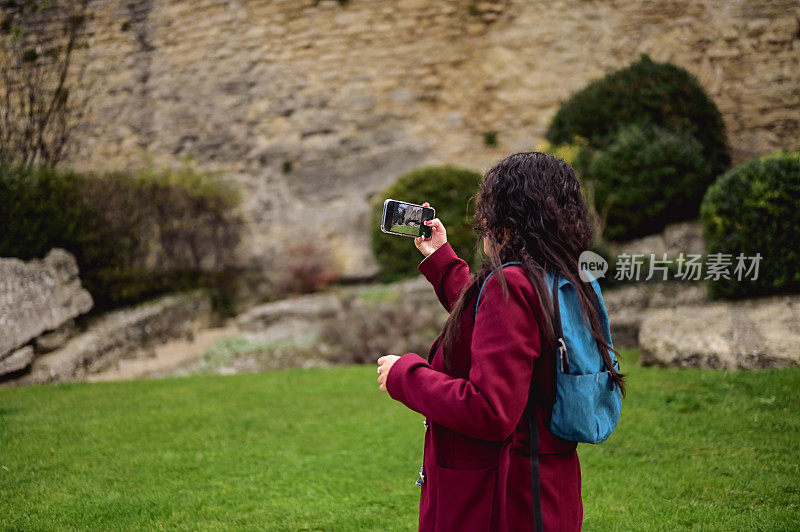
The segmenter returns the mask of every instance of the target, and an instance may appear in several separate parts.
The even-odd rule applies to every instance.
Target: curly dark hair
[[[579,255],[593,245],[594,227],[581,191],[580,184],[571,166],[560,158],[541,152],[525,152],[509,155],[486,172],[475,198],[475,230],[478,235],[489,237],[488,255],[454,304],[444,328],[442,343],[445,363],[450,365],[453,348],[458,338],[462,314],[473,302],[479,288],[490,272],[511,261],[520,261],[538,296],[544,322],[540,328],[545,340],[544,344],[555,350],[555,334],[551,317],[553,307],[545,271],[553,272],[567,279],[576,287],[584,316],[597,343],[605,364],[615,384],[625,391],[624,376],[616,371],[609,354],[611,348],[604,335],[600,320],[597,297],[590,284],[580,280],[578,266]],[[501,268],[495,273],[506,295],[507,285]]]

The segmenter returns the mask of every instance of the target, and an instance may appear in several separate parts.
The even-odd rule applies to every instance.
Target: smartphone
[[[423,236],[430,239],[432,228],[425,225],[424,222],[435,218],[435,211],[433,208],[386,198],[383,208],[383,213],[381,221],[381,230],[385,233],[413,237]]]

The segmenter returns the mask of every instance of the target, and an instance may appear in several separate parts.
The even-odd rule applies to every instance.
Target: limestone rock
[[[703,284],[687,283],[640,282],[609,289],[603,292],[604,299],[609,315],[612,337],[615,347],[621,348],[638,347],[640,326],[644,317],[649,309],[656,309],[700,304],[708,301]]]
[[[30,365],[34,357],[34,349],[30,346],[26,346],[9,354],[3,358],[0,358],[0,377],[22,370]]]
[[[207,325],[210,319],[211,307],[208,295],[201,291],[167,296],[131,308],[111,312],[89,325],[86,331],[72,338],[63,348],[37,357],[34,361],[29,372],[18,379],[14,383],[27,384],[81,380],[87,375],[113,366],[122,358],[134,357],[144,353],[155,344],[169,339],[191,336],[197,327]]]
[[[346,311],[324,324],[320,337],[321,344],[329,347],[328,358],[337,362],[352,363],[372,363],[382,354],[414,352],[426,357],[436,336],[440,333],[448,315],[438,300],[429,282],[421,277],[416,279],[361,291],[353,298],[345,302]]]
[[[381,303],[393,305],[407,309],[406,313],[413,314],[415,306],[419,308],[430,306],[438,310],[439,305],[429,283],[421,276],[387,285],[369,285],[354,287],[343,287],[332,293],[304,295],[260,305],[237,317],[237,325],[246,338],[254,341],[279,343],[300,341],[306,343],[315,341],[322,332],[331,330],[330,326],[331,320],[341,324],[354,321],[360,307],[368,303],[374,309]],[[367,313],[359,319],[380,319]],[[351,328],[358,328],[354,323]]]
[[[648,257],[652,254],[659,260],[665,252],[670,257],[677,256],[681,253],[688,254],[701,254],[705,252],[701,224],[697,221],[688,221],[669,224],[665,227],[663,232],[611,245],[611,252],[617,255],[624,253],[632,255],[637,254],[642,254]]]
[[[53,248],[44,259],[27,261],[11,258],[0,259],[0,350],[0,357],[18,348],[46,331],[55,329],[70,320],[90,310],[93,305],[91,295],[81,285],[78,275],[78,267],[75,258],[68,251],[58,248]]]
[[[721,302],[649,311],[642,324],[639,337],[642,353],[641,360],[643,365],[651,365],[681,367],[703,367],[725,369],[745,369],[795,366],[800,363],[800,295],[791,295],[730,302]]]
[[[613,343],[615,348],[632,348],[638,346],[638,342],[639,330],[641,325],[642,313],[641,309],[620,309],[609,315]]]
[[[75,333],[76,329],[74,320],[69,320],[56,329],[45,333],[38,337],[34,341],[34,345],[36,353],[41,354],[47,353],[63,347],[67,342]]]
[[[663,234],[667,253],[671,255],[678,255],[679,253],[694,254],[701,254],[705,253],[705,245],[703,237],[701,223],[697,221],[686,221],[667,225],[664,230]]]
[[[219,353],[209,352],[199,367],[199,371],[225,374],[256,371],[268,371],[285,367],[353,363],[373,363],[381,354],[415,352],[425,355],[448,317],[428,281],[422,275],[414,278],[390,284],[373,284],[340,286],[328,293],[305,295],[261,305],[240,316],[237,320],[242,341],[233,343]]]
[[[323,293],[296,297],[268,303],[256,307],[237,317],[237,323],[240,329],[244,331],[257,332],[262,331],[271,324],[293,318],[321,318],[330,316],[340,311],[342,307],[341,301],[336,295]]]

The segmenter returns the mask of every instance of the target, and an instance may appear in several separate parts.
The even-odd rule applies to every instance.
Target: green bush
[[[97,310],[135,302],[158,293],[206,285],[217,290],[231,290],[233,268],[230,259],[239,240],[239,221],[235,209],[238,199],[237,195],[215,178],[197,172],[190,167],[162,171],[148,170],[137,175],[122,173],[87,175],[45,167],[23,167],[0,163],[0,255],[27,259],[44,256],[52,247],[64,247],[76,256],[82,282],[93,296]],[[215,293],[214,297],[222,307],[229,303],[227,294]]]
[[[588,169],[583,177],[584,185],[593,190],[594,206],[603,221],[605,238],[613,240],[632,238],[661,231],[667,223],[695,217],[704,192],[711,181],[711,173],[702,154],[702,146],[692,135],[684,132],[674,132],[653,126],[630,125],[622,129],[609,147],[605,150],[589,151]]]
[[[25,260],[35,257],[43,257],[53,247],[61,247],[74,251],[81,231],[91,220],[91,208],[82,192],[86,181],[85,176],[68,171],[57,171],[50,167],[30,167],[12,166],[0,159],[0,257],[17,257]]]
[[[683,69],[666,63],[656,63],[644,54],[639,61],[592,83],[565,102],[554,117],[546,136],[550,143],[550,152],[560,150],[570,157],[569,161],[582,179],[588,201],[604,229],[602,237],[610,240],[631,238],[659,231],[669,222],[696,217],[704,191],[731,164],[720,113],[694,77]]]
[[[590,146],[603,149],[612,144],[618,131],[628,124],[650,124],[675,131],[682,131],[693,135],[700,143],[712,177],[716,177],[729,167],[730,161],[722,118],[715,104],[706,94],[695,77],[682,68],[665,63],[656,63],[644,54],[639,61],[626,68],[609,74],[576,93],[562,105],[553,119],[546,135],[547,140],[554,145],[570,143],[577,137],[587,139]]]
[[[779,152],[746,162],[723,175],[709,188],[703,200],[701,212],[708,253],[732,254],[731,279],[709,282],[709,292],[714,297],[738,297],[800,291],[800,189],[800,151],[792,152]],[[759,253],[761,258],[757,280],[739,280],[733,273],[739,253],[751,258]]]
[[[381,278],[385,281],[392,281],[418,274],[417,266],[423,257],[416,249],[411,238],[385,234],[380,229],[383,201],[388,198],[420,204],[427,200],[436,211],[436,215],[445,226],[449,242],[458,255],[471,264],[476,264],[477,254],[477,237],[472,229],[473,205],[470,198],[476,193],[482,176],[475,171],[449,166],[420,168],[400,177],[380,195],[373,206],[373,218],[371,243],[377,261],[381,267]]]

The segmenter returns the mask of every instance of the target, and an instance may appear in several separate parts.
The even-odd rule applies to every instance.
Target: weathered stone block
[[[68,251],[58,248],[53,248],[44,259],[27,261],[11,258],[0,259],[0,349],[0,357],[25,344],[46,331],[55,329],[70,320],[90,310],[93,304],[91,296],[81,285],[78,275],[78,267],[75,258]]]
[[[800,295],[791,295],[732,302],[722,302],[693,306],[648,311],[640,330],[639,337],[642,353],[641,360],[643,365],[686,367],[705,367],[723,369],[743,369],[800,366]]]
[[[30,346],[26,346],[9,354],[3,358],[0,358],[0,377],[15,372],[23,370],[30,365],[34,357],[34,349]]]
[[[302,320],[310,320],[332,316],[341,311],[342,305],[340,299],[333,294],[314,294],[267,303],[253,308],[238,317],[236,321],[241,330],[251,332],[260,332],[274,323],[298,317]]]
[[[35,339],[34,344],[36,353],[41,354],[47,353],[63,347],[74,334],[76,329],[74,320],[69,320],[56,329],[45,333]]]
[[[700,283],[684,283],[640,282],[610,289],[604,291],[603,296],[609,315],[612,337],[615,347],[619,348],[638,347],[641,323],[650,310],[701,304],[707,301],[704,285]]]
[[[126,309],[111,312],[89,325],[85,332],[74,337],[62,348],[35,358],[30,371],[13,382],[21,384],[31,384],[53,382],[64,382],[83,379],[87,375],[113,366],[122,358],[149,354],[147,349],[157,343],[171,339],[191,336],[196,328],[209,325],[211,307],[208,295],[201,291],[167,296]]]

